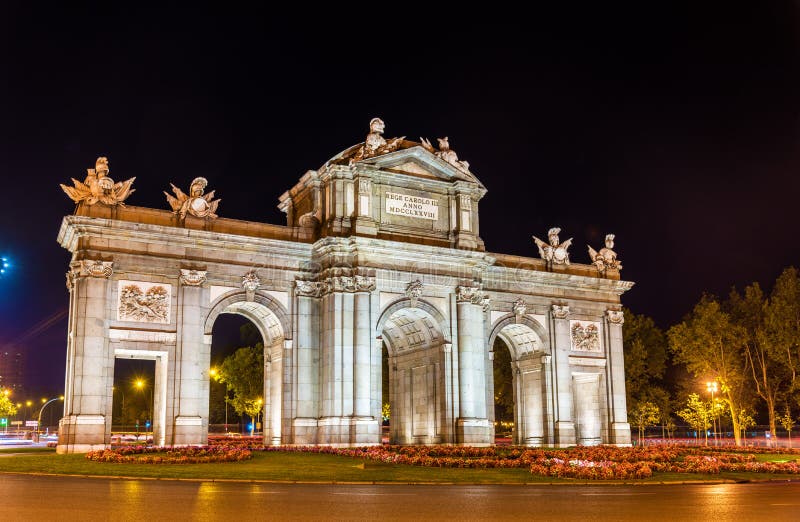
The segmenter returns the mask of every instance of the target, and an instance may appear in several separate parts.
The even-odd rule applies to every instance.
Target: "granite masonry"
[[[514,442],[522,445],[631,444],[625,401],[621,295],[633,285],[621,280],[612,237],[600,253],[589,248],[591,264],[569,263],[570,240],[559,242],[560,229],[550,229],[547,242],[536,239],[541,259],[486,252],[479,231],[479,202],[487,191],[443,137],[435,148],[427,139],[383,138],[384,123],[375,117],[365,141],[338,154],[317,170],[308,171],[279,200],[288,223],[284,226],[219,218],[220,203],[203,178],[193,180],[188,195],[173,185],[167,200],[171,211],[125,205],[135,179],[114,183],[106,158],[100,158],[84,180],[62,187],[77,205],[74,214],[64,218],[57,241],[73,254],[67,277],[70,301],[64,417],[60,423],[58,452],[71,453],[107,447],[110,441],[113,376],[115,357],[156,360],[153,427],[155,444],[205,444],[208,430],[210,352],[214,322],[220,314],[239,314],[253,321],[264,339],[264,437],[267,444],[371,445],[381,443],[381,405],[391,405],[390,441],[397,444],[494,444],[493,348],[498,337],[511,353],[515,410]],[[382,347],[388,349],[389,397],[382,397]]]

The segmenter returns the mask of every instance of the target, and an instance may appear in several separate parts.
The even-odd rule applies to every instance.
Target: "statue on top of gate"
[[[391,152],[397,149],[405,137],[393,138],[387,141],[383,136],[385,128],[385,124],[381,118],[373,118],[369,124],[369,132],[363,145],[359,148],[351,159],[351,164],[361,160]]]
[[[62,189],[76,204],[82,202],[91,205],[99,202],[108,205],[124,205],[123,201],[135,191],[131,187],[136,178],[131,178],[123,182],[115,183],[108,175],[110,170],[107,157],[98,157],[94,169],[87,169],[87,177],[81,182],[72,177],[73,187],[69,187],[63,184],[60,185]]]
[[[570,265],[568,249],[572,244],[572,237],[562,243],[559,239],[561,228],[555,227],[548,230],[548,237],[549,243],[541,240],[534,236],[532,236],[539,250],[541,258],[545,260],[548,267],[555,265]]]
[[[594,250],[591,246],[588,246],[589,255],[593,263],[601,274],[605,274],[606,270],[609,269],[622,270],[622,263],[617,258],[617,253],[613,250],[615,234],[607,234],[605,238],[605,248],[603,248],[598,252]]]
[[[215,191],[213,190],[207,194],[203,193],[208,183],[206,179],[202,177],[198,177],[193,180],[190,186],[190,194],[186,195],[177,187],[171,183],[172,190],[177,197],[170,196],[166,191],[164,193],[173,211],[178,214],[184,219],[187,213],[198,218],[213,219],[217,218],[216,210],[221,200],[222,199],[213,199]]]

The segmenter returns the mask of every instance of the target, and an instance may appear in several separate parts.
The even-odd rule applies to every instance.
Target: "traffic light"
[[[0,418],[0,426],[2,426],[4,427],[8,425],[8,421],[7,418]]]

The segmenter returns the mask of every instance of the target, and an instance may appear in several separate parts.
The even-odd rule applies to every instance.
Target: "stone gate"
[[[203,177],[193,180],[188,195],[173,185],[167,199],[172,211],[124,205],[134,181],[113,182],[106,159],[101,157],[84,181],[61,187],[77,204],[75,213],[63,219],[58,241],[73,254],[66,280],[70,296],[64,415],[60,422],[58,452],[81,452],[106,447],[110,441],[114,363],[117,357],[156,360],[153,427],[155,444],[202,444],[207,442],[210,356],[213,324],[220,314],[239,314],[253,321],[264,339],[264,439],[269,444],[371,445],[381,443],[381,405],[389,401],[392,413],[390,438],[393,443],[486,445],[494,443],[493,348],[498,337],[511,353],[515,411],[514,443],[527,445],[630,444],[630,431],[626,414],[620,297],[633,283],[621,281],[612,236],[600,253],[589,248],[591,264],[569,263],[571,241],[559,242],[559,229],[550,229],[547,242],[536,239],[541,259],[486,252],[479,234],[479,203],[487,190],[442,138],[436,148],[427,140],[384,139],[382,121],[375,118],[366,139],[301,177],[297,184],[281,196],[279,208],[287,214],[286,227],[217,217],[218,203]],[[382,397],[382,347],[388,349],[390,397]]]

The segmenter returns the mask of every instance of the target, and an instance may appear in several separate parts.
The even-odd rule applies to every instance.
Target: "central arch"
[[[407,298],[388,306],[378,322],[378,330],[388,352],[389,368],[390,444],[432,444],[447,442],[446,349],[450,343],[443,330],[444,319],[439,311],[428,303],[421,301],[412,302]]]
[[[547,352],[547,342],[546,331],[538,322],[524,315],[507,314],[493,326],[489,339],[490,350],[494,349],[496,339],[500,339],[510,352],[511,357],[512,383],[514,403],[514,420],[513,443],[517,445],[542,446],[548,437],[545,431],[546,403],[544,399],[546,395],[546,380],[543,361],[543,357]]]
[[[257,328],[264,342],[264,350],[263,423],[263,436],[265,444],[277,445],[282,444],[283,352],[289,337],[289,315],[281,303],[268,294],[257,292],[249,295],[242,291],[232,291],[221,296],[212,305],[204,324],[204,333],[209,345],[214,323],[220,314],[237,314],[249,319]],[[207,360],[204,375],[208,376],[210,361]],[[206,381],[206,395],[210,389]]]

